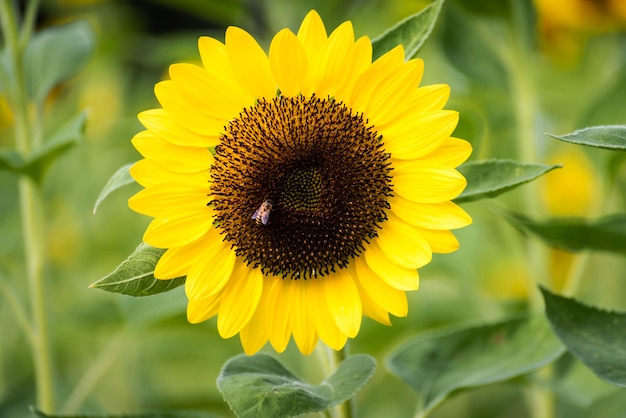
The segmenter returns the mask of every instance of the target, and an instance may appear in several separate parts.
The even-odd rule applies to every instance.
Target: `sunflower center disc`
[[[364,250],[364,244],[376,236],[381,223],[386,220],[385,210],[389,208],[388,199],[392,195],[389,156],[383,149],[380,137],[361,115],[354,115],[346,106],[331,99],[277,97],[271,100],[262,100],[230,122],[216,149],[215,163],[212,169],[212,201],[224,239],[231,242],[238,257],[264,273],[295,279],[323,276],[346,266]]]
[[[289,210],[306,210],[313,211],[317,210],[320,206],[322,195],[322,176],[317,168],[313,167],[304,169],[296,168],[292,172],[287,174],[279,199],[283,206]]]

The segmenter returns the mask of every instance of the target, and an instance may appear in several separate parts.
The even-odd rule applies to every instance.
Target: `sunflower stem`
[[[24,173],[19,180],[20,205],[26,273],[28,284],[31,309],[30,331],[37,397],[37,407],[45,412],[51,412],[54,408],[53,378],[49,338],[46,292],[43,275],[43,218],[42,204],[43,200],[40,185]],[[0,0],[0,24],[7,52],[7,73],[3,76],[11,81],[7,89],[7,95],[12,106],[15,121],[14,130],[17,151],[25,157],[31,153],[35,145],[41,142],[33,133],[40,134],[40,117],[31,118],[29,112],[29,101],[27,95],[22,60],[25,44],[29,38],[39,1],[29,2],[27,14],[27,20],[20,35],[17,13],[11,0]]]
[[[512,11],[511,46],[505,60],[508,71],[513,103],[513,112],[518,135],[517,139],[518,153],[522,161],[528,162],[537,161],[538,151],[535,135],[537,131],[537,111],[539,107],[534,76],[533,56],[531,50],[531,29],[527,24],[528,12],[517,2]],[[527,241],[527,249],[526,254],[530,264],[533,268],[531,277],[528,284],[529,288],[529,303],[530,311],[536,314],[544,311],[543,299],[536,285],[549,283],[547,272],[549,267],[547,253],[538,241],[532,239]],[[547,418],[554,415],[555,402],[553,394],[544,388],[537,386],[529,388],[528,401],[532,418]],[[534,217],[541,215],[542,209],[536,182],[525,186],[523,200],[525,212]],[[547,377],[551,375],[552,369],[548,367],[538,372],[538,376]]]
[[[317,349],[318,358],[323,372],[326,377],[330,376],[335,372],[339,365],[347,356],[347,344],[340,350],[335,350],[320,342]],[[338,405],[330,410],[326,411],[326,415],[335,418],[352,418],[354,415],[352,399]]]

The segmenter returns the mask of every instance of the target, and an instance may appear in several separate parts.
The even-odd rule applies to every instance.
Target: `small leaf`
[[[168,280],[159,280],[154,277],[154,269],[159,259],[166,250],[152,247],[142,242],[132,254],[113,271],[113,272],[89,286],[91,288],[98,288],[106,291],[133,296],[148,296],[165,292],[184,284],[186,278],[182,277]]]
[[[366,355],[354,355],[349,357],[339,365],[335,373],[319,385],[310,385],[300,380],[285,368],[280,362],[268,355],[260,354],[250,357],[243,355],[232,358],[224,366],[216,382],[222,395],[233,411],[239,417],[270,417],[277,418],[297,416],[303,414],[323,411],[349,399],[364,386],[374,373],[375,367],[374,359]]]
[[[548,165],[532,163],[520,163],[512,160],[496,159],[486,160],[466,163],[460,166],[459,171],[467,178],[467,186],[461,195],[455,199],[456,203],[473,201],[488,198],[492,198],[533,180],[557,168],[561,168],[561,165]]]
[[[93,213],[95,214],[100,204],[109,194],[118,189],[126,185],[130,184],[134,182],[129,170],[134,163],[130,163],[123,166],[116,171],[110,178],[100,193],[97,199],[93,209]]]
[[[626,125],[609,125],[607,126],[598,126],[581,129],[568,134],[562,135],[548,134],[549,136],[566,142],[613,150],[626,151]]]
[[[41,104],[54,86],[74,76],[86,63],[93,49],[94,43],[94,36],[90,26],[86,21],[77,21],[66,25],[50,27],[35,34],[25,50],[24,64],[30,97]]]
[[[218,418],[218,416],[210,413],[199,411],[164,411],[128,414],[105,414],[107,415],[87,414],[72,415],[62,414],[48,414],[36,409],[32,409],[32,411],[38,418]]]
[[[41,181],[48,167],[61,155],[79,143],[82,138],[85,129],[86,121],[86,112],[81,112],[71,119],[55,132],[51,137],[46,140],[40,148],[36,149],[26,158],[20,171],[30,176],[37,181]]]
[[[504,216],[515,226],[521,230],[529,232],[535,235],[551,246],[571,251],[593,250],[604,251],[626,254],[626,214],[616,214],[600,218],[594,221],[577,218],[557,218],[540,222],[532,220],[521,214],[510,213]]]
[[[373,53],[373,59],[377,59],[384,54],[398,45],[402,44],[405,51],[405,56],[407,60],[415,57],[421,47],[428,38],[432,31],[436,22],[444,0],[437,0],[427,6],[419,12],[403,20],[376,38],[372,41]]]
[[[545,289],[541,288],[545,302],[547,316],[554,331],[569,351],[588,367],[600,378],[615,385],[626,387],[626,332],[626,313],[610,312],[583,304],[576,300],[556,295]]]
[[[499,323],[475,326],[460,329],[429,332],[417,336],[392,353],[387,362],[389,369],[410,385],[419,395],[423,414],[431,410],[454,391],[502,381],[531,372],[553,361],[563,353],[564,349],[552,332],[544,317],[536,317],[510,319]]]

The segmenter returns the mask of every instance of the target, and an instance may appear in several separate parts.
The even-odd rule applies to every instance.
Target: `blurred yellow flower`
[[[555,152],[548,160],[554,164],[563,164],[563,168],[553,172],[542,180],[542,196],[548,210],[551,214],[561,216],[586,216],[593,209],[593,205],[598,202],[600,185],[592,165],[587,156],[577,147],[570,146],[565,150]]]
[[[566,148],[553,153],[549,160],[552,164],[563,163],[563,168],[555,171],[543,179],[541,192],[548,212],[553,216],[572,217],[586,217],[597,209],[596,205],[600,200],[600,183],[593,166],[584,152],[575,146],[567,146]],[[566,284],[575,255],[559,249],[551,249],[550,254],[550,273],[552,288],[558,291],[562,290]]]
[[[267,55],[248,33],[234,26],[227,29],[224,44],[207,36],[198,40],[203,67],[180,63],[170,66],[170,80],[157,84],[154,91],[162,107],[138,115],[146,130],[136,135],[132,142],[144,158],[132,167],[132,176],[145,188],[129,200],[131,209],[154,218],[145,232],[144,242],[167,250],[156,266],[155,277],[165,280],[185,275],[189,322],[198,323],[217,315],[217,328],[223,339],[239,334],[245,352],[252,355],[269,341],[277,352],[284,351],[292,335],[301,353],[310,354],[319,339],[336,350],[358,334],[363,315],[390,325],[389,314],[407,316],[406,291],[418,290],[418,269],[431,261],[432,252],[449,253],[459,246],[450,230],[471,224],[471,218],[450,200],[461,193],[467,181],[454,169],[469,157],[471,146],[465,141],[451,137],[458,120],[457,112],[443,109],[449,94],[448,85],[418,86],[424,71],[421,59],[406,60],[400,45],[372,63],[372,44],[366,36],[355,41],[350,21],[342,24],[328,36],[319,15],[313,11],[306,16],[297,34],[285,29],[274,36]]]
[[[581,51],[586,35],[597,33],[602,33],[626,29],[626,1],[622,0],[535,0],[538,16],[538,25],[544,46],[549,52],[562,60],[567,61],[577,57]]]

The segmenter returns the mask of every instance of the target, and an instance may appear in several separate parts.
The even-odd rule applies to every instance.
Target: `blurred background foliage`
[[[357,396],[359,417],[409,417],[414,414],[415,396],[409,387],[385,371],[384,356],[416,332],[455,324],[484,322],[527,311],[537,298],[536,282],[560,292],[574,274],[583,278],[576,297],[607,308],[626,310],[626,265],[623,257],[609,254],[571,254],[531,242],[496,214],[503,208],[520,209],[536,217],[561,216],[595,217],[625,210],[626,170],[623,157],[603,150],[580,147],[550,139],[545,132],[560,134],[591,125],[626,123],[626,3],[620,0],[552,0],[485,2],[447,0],[433,35],[418,55],[425,60],[424,84],[449,83],[453,91],[447,108],[459,110],[462,118],[455,134],[473,143],[473,160],[495,157],[530,162],[563,164],[563,168],[496,200],[465,205],[475,224],[458,232],[462,248],[452,255],[436,256],[432,264],[421,270],[422,289],[409,295],[410,316],[394,319],[392,328],[366,320],[350,351],[373,354],[380,364],[374,378]],[[247,0],[233,1],[207,0],[44,0],[37,21],[37,29],[79,19],[88,20],[97,38],[95,53],[81,74],[54,90],[46,102],[46,128],[52,129],[82,108],[89,109],[85,140],[53,165],[44,182],[47,291],[51,301],[51,324],[57,403],[62,412],[118,413],[177,408],[209,410],[223,416],[232,416],[216,389],[215,379],[224,361],[242,351],[238,341],[219,338],[214,321],[192,326],[186,320],[183,288],[142,300],[89,289],[88,285],[111,271],[136,247],[150,219],[130,212],[125,201],[140,188],[134,184],[113,193],[93,215],[93,205],[105,182],[120,166],[140,159],[129,140],[142,129],[135,116],[140,111],[158,106],[152,86],[167,75],[167,65],[176,62],[198,62],[197,37],[207,35],[223,40],[225,28],[231,24],[248,30],[266,49],[274,33],[285,26],[295,30],[308,10],[315,7],[330,31],[345,20],[352,20],[357,35],[376,36],[396,22],[429,4],[423,0],[366,0],[336,1]],[[27,406],[34,404],[33,372],[27,343],[6,300],[0,298],[0,417],[29,416]],[[567,355],[541,384],[552,391],[558,417],[592,417],[623,405],[624,392],[600,380]],[[528,377],[461,393],[433,412],[431,417],[528,417]],[[0,275],[8,277],[19,300],[26,300],[16,175],[0,171]],[[295,372],[312,383],[322,380],[315,357],[306,358],[291,346],[281,359]],[[0,147],[13,147],[13,117],[0,93]]]

